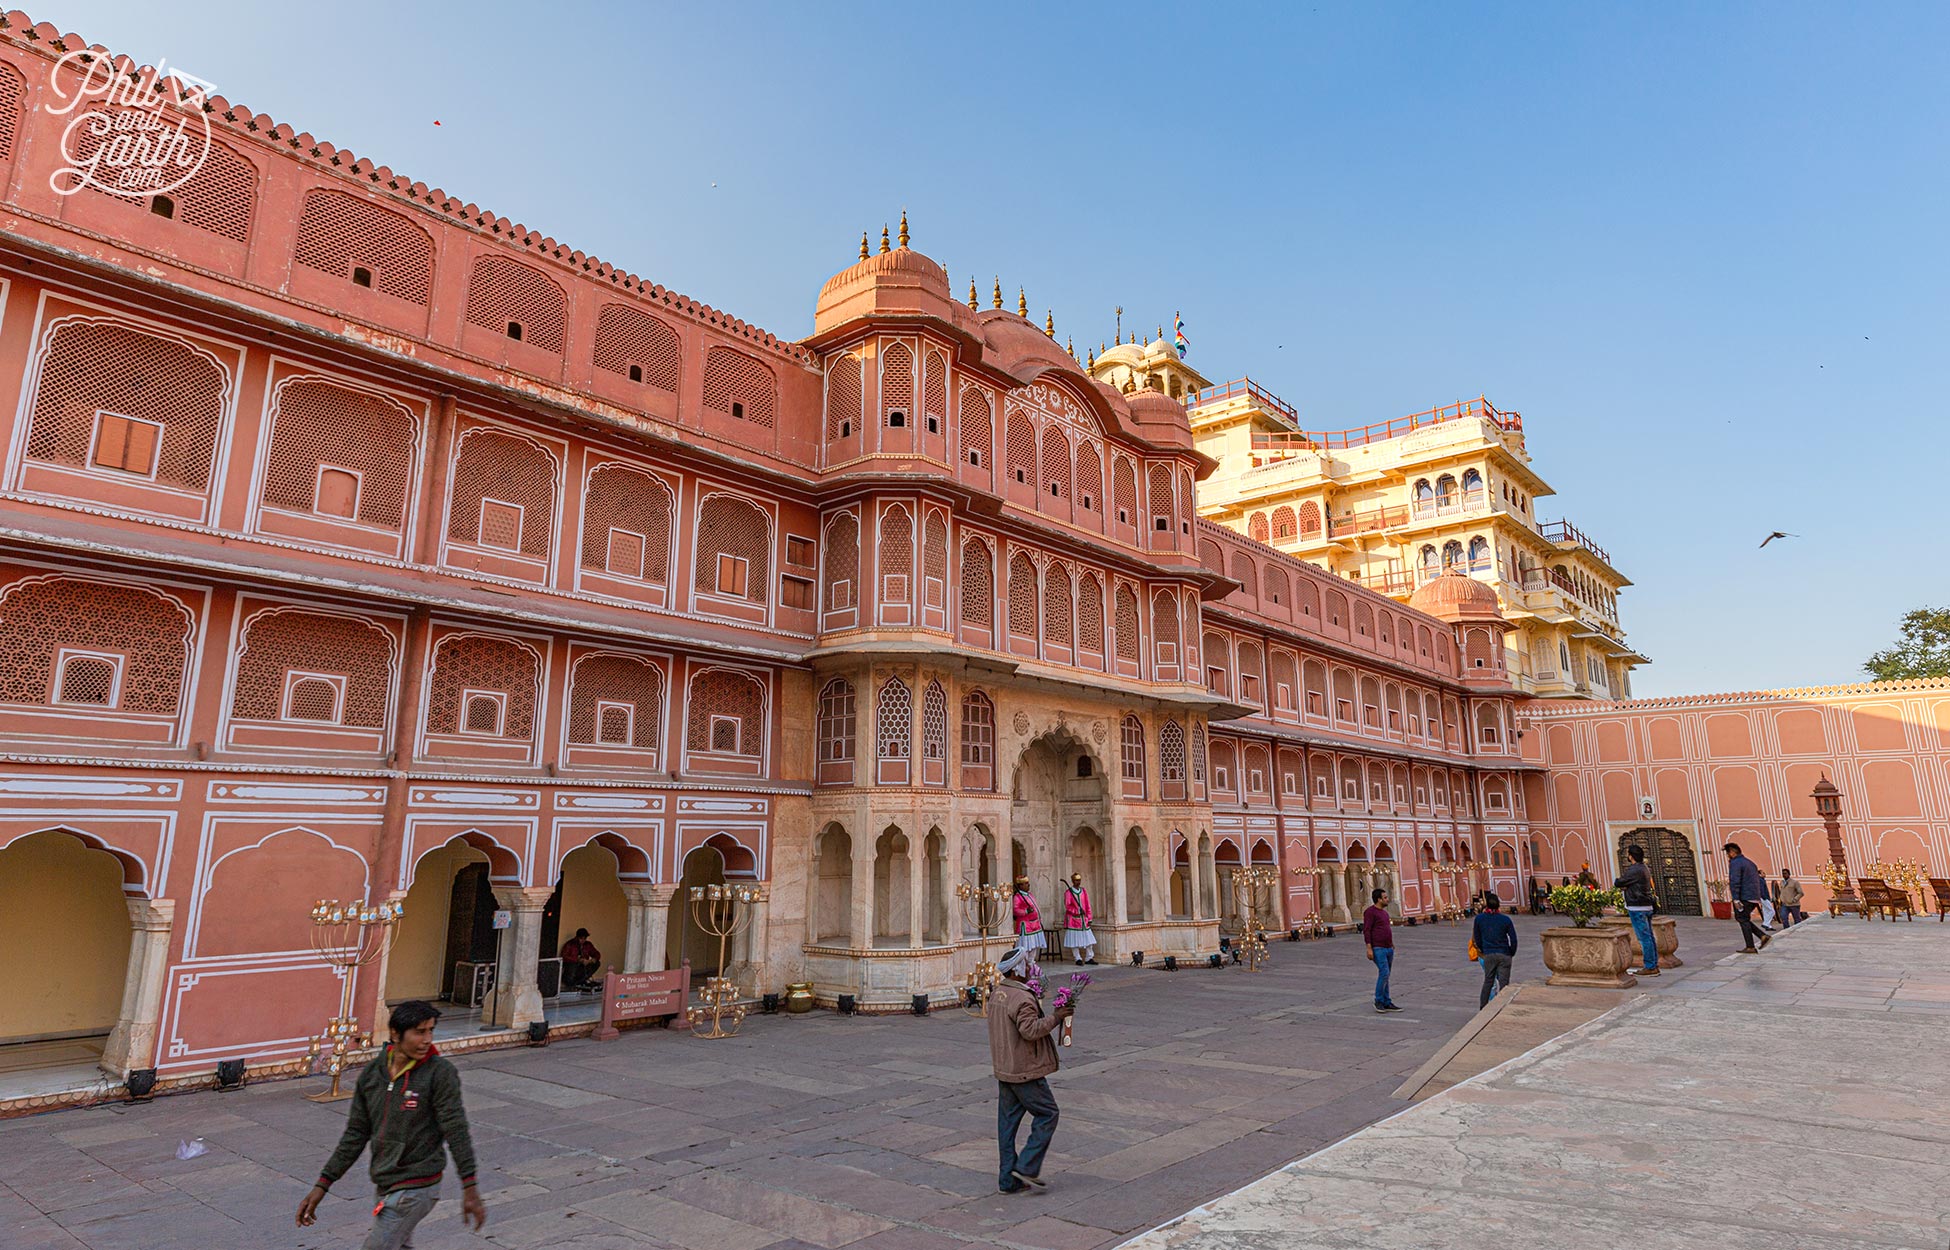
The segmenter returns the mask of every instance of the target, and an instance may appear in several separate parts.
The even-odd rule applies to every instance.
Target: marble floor
[[[1825,918],[1780,936],[1761,955],[1732,955],[1515,1058],[1126,1243],[1130,1250],[1404,1250],[1433,1246],[1495,1246],[1502,1250],[1560,1250],[1564,1246],[1627,1245],[1639,1250],[1695,1250],[1702,1245],[1749,1244],[1815,1250],[1950,1246],[1950,927]]]

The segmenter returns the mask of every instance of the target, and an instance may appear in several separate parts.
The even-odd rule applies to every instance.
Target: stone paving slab
[[[1463,957],[1466,929],[1422,926],[1397,930],[1396,997],[1410,1010],[1382,1017],[1371,1009],[1372,971],[1355,936],[1274,945],[1266,971],[1096,969],[1063,1070],[1052,1080],[1063,1112],[1042,1193],[997,1194],[994,1095],[983,1022],[957,1010],[909,1017],[753,1016],[736,1039],[715,1043],[661,1030],[459,1057],[490,1217],[484,1236],[462,1227],[454,1182],[415,1240],[421,1250],[488,1246],[586,1250],[926,1250],[987,1245],[1022,1250],[1097,1250],[1234,1189],[1406,1106],[1392,1091],[1474,1013],[1479,977]],[[0,1122],[0,1246],[3,1250],[252,1247],[352,1250],[370,1223],[362,1163],[324,1203],[317,1226],[297,1230],[291,1216],[343,1126],[344,1107],[305,1102],[316,1081],[276,1083]],[[1738,941],[1733,926],[1704,920],[1682,927],[1682,947],[1705,966]],[[1534,934],[1544,923],[1523,916],[1518,978],[1539,977]],[[209,1153],[192,1161],[175,1159],[177,1141],[202,1136]],[[1875,987],[1889,1003],[1906,988]]]
[[[1126,1243],[1129,1250],[1282,1250],[1495,1245],[1513,1250],[1613,1243],[1660,1250],[1738,1243],[1830,1248],[1907,1247],[1936,1250],[1950,1244],[1950,1048],[1940,1023],[1895,1013],[1898,999],[1950,990],[1950,934],[1825,918],[1784,935],[1758,956],[1726,956],[1710,972],[1637,997],[1613,1012]],[[1834,984],[1862,991],[1838,996]]]

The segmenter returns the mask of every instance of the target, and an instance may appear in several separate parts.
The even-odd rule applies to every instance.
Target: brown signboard
[[[620,1022],[667,1016],[673,1017],[670,1028],[688,1028],[686,1011],[691,968],[687,960],[679,969],[659,972],[625,973],[608,972],[604,981],[601,1019],[594,1036],[598,1040],[612,1040],[620,1035],[615,1025]]]

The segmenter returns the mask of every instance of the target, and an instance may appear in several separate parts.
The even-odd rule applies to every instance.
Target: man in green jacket
[[[439,1056],[432,1037],[439,1013],[427,1002],[413,1000],[396,1005],[388,1022],[392,1041],[358,1076],[343,1137],[297,1211],[299,1226],[313,1225],[318,1206],[332,1184],[345,1174],[370,1142],[370,1173],[378,1193],[373,1226],[363,1250],[400,1250],[411,1245],[412,1231],[434,1209],[448,1151],[452,1154],[462,1187],[462,1217],[479,1231],[487,1217],[476,1187],[476,1162],[462,1099],[460,1077],[452,1062]]]

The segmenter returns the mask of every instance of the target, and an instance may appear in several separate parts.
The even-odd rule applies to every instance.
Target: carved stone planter
[[[1544,930],[1540,937],[1544,961],[1551,974],[1546,984],[1604,988],[1628,988],[1636,983],[1627,970],[1635,966],[1637,942],[1629,927],[1600,925],[1589,928],[1557,927]]]
[[[1684,962],[1677,956],[1678,938],[1676,919],[1668,916],[1654,916],[1652,922],[1657,952],[1659,957],[1658,966],[1662,969],[1682,967]],[[1639,967],[1637,937],[1631,928],[1629,917],[1607,915],[1600,918],[1600,923],[1609,926],[1622,927],[1631,938],[1635,957],[1632,964],[1634,968]]]

